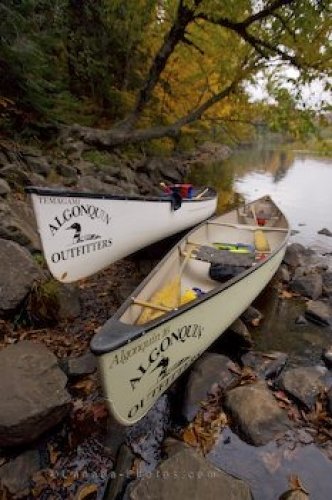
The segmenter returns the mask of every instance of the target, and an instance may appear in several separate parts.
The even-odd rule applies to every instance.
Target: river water
[[[326,228],[332,231],[332,160],[310,155],[288,151],[274,150],[262,148],[240,150],[228,160],[204,165],[197,165],[191,170],[190,181],[196,184],[213,185],[219,192],[218,212],[222,213],[244,202],[249,202],[268,193],[285,214],[295,234],[291,236],[291,242],[298,242],[313,249],[320,254],[325,255],[324,260],[332,269],[332,255],[332,238],[318,233],[321,229]],[[311,323],[300,325],[295,321],[305,310],[304,300],[281,300],[273,287],[268,286],[254,303],[264,314],[265,318],[259,327],[251,331],[256,349],[266,352],[273,350],[286,352],[289,356],[289,364],[294,365],[312,364],[320,361],[322,348],[332,345],[332,333],[330,328],[319,327]]]
[[[208,165],[198,165],[193,168],[190,175],[192,182],[215,186],[219,193],[218,212],[222,213],[243,201],[249,202],[268,193],[278,205],[287,217],[293,230],[299,232],[292,236],[292,240],[321,251],[332,251],[332,238],[318,233],[324,227],[332,231],[332,158],[326,158],[290,151],[272,150],[264,148],[256,148],[239,151],[226,161],[212,163]]]

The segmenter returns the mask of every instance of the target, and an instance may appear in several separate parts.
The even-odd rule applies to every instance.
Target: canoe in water
[[[200,188],[189,198],[165,194],[158,197],[118,196],[33,187],[29,187],[25,190],[30,194],[40,236],[44,255],[50,271],[57,280],[68,283],[87,277],[105,268],[114,262],[148,245],[200,223],[215,213],[217,202],[217,193],[211,188]]]
[[[105,396],[111,412],[118,421],[125,425],[133,424],[143,417],[162,393],[234,322],[261,292],[276,272],[283,258],[290,230],[284,215],[269,197],[266,196],[239,209],[206,221],[191,231],[172,249],[111,318],[101,328],[91,341],[91,350],[97,355]]]

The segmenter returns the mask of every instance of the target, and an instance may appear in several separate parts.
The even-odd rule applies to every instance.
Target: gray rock
[[[12,199],[5,200],[0,201],[0,238],[11,240],[19,244],[28,248],[33,251],[40,250],[41,246],[39,236],[36,229],[34,216],[31,207],[23,201]]]
[[[129,490],[129,500],[154,500],[185,499],[190,498],[195,499],[199,499],[238,500],[251,500],[252,496],[249,487],[242,481],[218,469],[194,451],[189,449],[185,449],[167,459],[158,466],[152,473],[130,485]]]
[[[16,499],[28,495],[31,477],[35,473],[40,469],[40,461],[39,452],[36,450],[29,450],[15,458],[14,460],[11,460],[0,468],[0,481],[10,494],[15,496]]]
[[[295,324],[300,325],[307,325],[308,323],[308,322],[304,316],[302,315],[298,315],[300,316],[297,316],[295,320]]]
[[[320,234],[325,235],[330,237],[332,236],[332,232],[328,229],[326,228],[324,228],[320,230],[319,229],[318,234]]]
[[[252,351],[253,352],[249,352],[242,356],[241,360],[244,366],[247,366],[254,370],[259,378],[268,379],[274,378],[278,376],[281,372],[287,363],[288,357],[285,353],[279,352],[264,353]]]
[[[114,187],[101,181],[97,178],[96,178],[91,175],[86,175],[88,176],[83,176],[78,180],[77,187],[80,190],[89,192],[93,192],[103,194],[110,194],[114,193]]]
[[[37,157],[35,156],[26,155],[25,160],[29,168],[34,172],[45,177],[46,176],[48,175],[52,167],[51,166],[46,158],[41,156]]]
[[[327,375],[327,369],[324,367],[318,366],[316,367],[302,367],[289,369],[283,373],[278,381],[278,386],[310,410],[313,408],[320,393],[325,390],[326,386],[325,379]]]
[[[7,163],[0,171],[0,176],[5,179],[12,188],[17,189],[23,187],[21,186],[26,186],[31,185],[30,174],[20,165],[16,163]]]
[[[289,286],[291,290],[304,296],[315,300],[321,296],[323,288],[322,287],[322,275],[315,273],[317,274],[311,274],[306,276],[300,277],[294,279],[290,282]]]
[[[81,311],[80,292],[77,286],[70,284],[59,284],[57,292],[57,301],[59,306],[58,315],[59,319],[67,320],[71,320],[79,316],[80,316]]]
[[[275,276],[276,279],[284,283],[288,283],[290,280],[290,274],[288,269],[286,265],[282,264],[281,264]]]
[[[332,417],[332,388],[327,392],[327,396],[328,408],[331,415]]]
[[[241,319],[247,324],[254,326],[258,326],[258,325],[261,321],[263,318],[263,314],[253,306],[250,306],[249,308],[245,310],[243,314],[241,315]]]
[[[306,305],[305,317],[309,320],[314,322],[322,326],[327,326],[332,325],[332,306],[329,302],[321,300],[317,301],[310,300]]]
[[[230,326],[227,331],[229,333],[236,338],[236,342],[238,345],[239,340],[243,342],[246,347],[250,347],[253,345],[253,341],[251,336],[245,324],[242,320],[238,318],[235,322],[233,322]]]
[[[304,491],[302,489],[298,489],[296,490],[292,489],[285,492],[279,497],[279,500],[309,500],[309,494],[308,494]]]
[[[275,399],[267,387],[265,382],[261,381],[256,383],[235,388],[226,394],[225,405],[226,409],[231,413],[234,424],[247,442],[256,446],[261,446],[289,430],[291,425],[286,415],[279,407]]]
[[[15,243],[6,240],[0,239],[0,260],[1,264],[0,269],[0,315],[3,315],[14,310],[21,303],[28,293],[36,280],[42,279],[43,275],[41,270],[34,261],[31,256],[26,250]]]
[[[9,185],[6,180],[0,178],[0,196],[5,196],[11,192],[11,189]]]
[[[199,360],[195,362],[189,376],[186,387],[182,410],[182,414],[188,421],[192,421],[200,408],[200,403],[206,399],[213,385],[216,384],[224,390],[228,389],[235,386],[239,379],[239,375],[230,370],[233,368],[236,372],[236,365],[228,358],[220,354],[212,353],[205,353]]]
[[[83,355],[78,357],[68,358],[66,361],[66,371],[69,377],[71,376],[73,377],[91,374],[95,372],[97,368],[97,361],[95,356],[90,352],[88,352]]]
[[[65,389],[67,377],[59,367],[55,356],[43,344],[36,344],[30,341],[21,341],[4,349],[0,353],[0,398],[1,402],[0,415],[0,447],[15,446],[32,442],[43,433],[60,422],[69,411],[70,397]]]
[[[77,172],[76,168],[72,166],[65,163],[58,163],[56,166],[56,172],[60,175],[67,178],[76,178],[77,176]]]
[[[322,354],[322,359],[327,367],[328,369],[332,369],[332,346],[331,346],[323,349]]]
[[[328,271],[322,274],[323,286],[323,295],[327,296],[328,297],[332,297],[332,271]]]
[[[306,248],[302,245],[298,243],[293,243],[287,247],[285,255],[283,260],[290,268],[294,269],[299,266],[303,266],[306,264],[307,258],[307,252]]]

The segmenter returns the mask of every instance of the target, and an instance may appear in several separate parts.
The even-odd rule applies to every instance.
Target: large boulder
[[[320,394],[326,390],[328,371],[325,367],[319,366],[314,367],[301,367],[289,369],[282,374],[277,384],[286,392],[303,405],[310,410],[314,408],[316,402]]]
[[[43,344],[36,344],[30,341],[21,341],[4,349],[0,354],[0,446],[4,447],[25,444],[33,441],[46,431],[60,422],[69,410],[70,404],[70,397],[65,388],[68,379],[57,363],[57,358]]]
[[[194,451],[189,449],[184,449],[164,461],[151,473],[130,485],[128,496],[129,500],[140,500],[143,498],[147,500],[154,500],[185,499],[189,498],[198,499],[208,499],[229,500],[233,499],[240,500],[251,500],[252,496],[249,488],[246,483],[218,469]]]
[[[0,260],[1,264],[0,269],[0,316],[15,310],[17,306],[21,303],[31,289],[33,284],[36,280],[40,280],[44,275],[29,253],[24,248],[13,242],[2,239],[0,239]]]
[[[318,299],[322,294],[322,286],[323,284],[321,275],[316,273],[317,274],[308,274],[310,275],[295,278],[290,282],[289,286],[291,290],[304,296],[310,298],[314,300]]]
[[[230,359],[223,355],[215,353],[205,353],[192,367],[186,387],[182,411],[185,418],[189,421],[193,419],[200,408],[200,403],[207,398],[212,387],[215,383],[225,391],[236,385],[239,380],[239,376],[234,372],[239,372],[239,369]]]
[[[259,378],[268,379],[274,378],[278,376],[281,372],[287,363],[288,357],[285,353],[279,352],[264,353],[260,352],[250,351],[242,356],[241,360],[244,366],[250,368],[255,371],[255,372]]]
[[[14,498],[26,498],[29,492],[30,482],[32,475],[40,469],[40,458],[37,450],[28,450],[14,459],[8,462],[0,468],[0,482]]]
[[[322,326],[332,326],[332,305],[330,302],[323,300],[311,300],[306,304],[306,308],[305,315],[307,319]]]
[[[287,247],[285,255],[283,260],[290,268],[294,269],[300,266],[305,266],[307,262],[308,254],[308,250],[302,245],[298,243],[293,243]]]
[[[280,409],[275,398],[267,387],[266,383],[262,381],[252,384],[235,388],[226,394],[225,405],[226,409],[230,412],[235,426],[248,443],[258,446],[267,444],[268,442],[289,430],[290,424],[286,414]]]

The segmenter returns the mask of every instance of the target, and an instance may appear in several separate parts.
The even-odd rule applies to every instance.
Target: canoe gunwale
[[[184,313],[228,289],[254,272],[265,265],[287,245],[291,229],[285,227],[285,237],[278,247],[263,261],[256,263],[255,265],[239,274],[228,281],[220,284],[208,292],[192,301],[185,304],[178,308],[168,312],[161,316],[142,325],[133,325],[121,322],[119,319],[130,306],[134,305],[132,298],[137,296],[151,278],[160,268],[169,257],[169,253],[160,261],[154,269],[141,283],[136,289],[134,293],[124,302],[116,312],[100,329],[92,339],[90,346],[92,352],[98,356],[118,350],[129,343],[141,337],[157,326],[161,325]],[[214,219],[213,217],[197,226],[178,242],[176,247],[180,248],[181,244],[190,239],[190,235],[198,229]]]
[[[28,194],[36,194],[40,196],[70,197],[77,198],[95,199],[116,200],[130,201],[153,202],[169,203],[173,201],[171,196],[158,196],[124,195],[119,195],[96,193],[89,192],[71,191],[58,189],[46,188],[34,186],[27,186],[24,191]],[[197,203],[204,202],[215,199],[217,197],[217,193],[213,187],[207,187],[208,191],[205,195],[199,198],[182,198],[182,203],[193,202]]]

